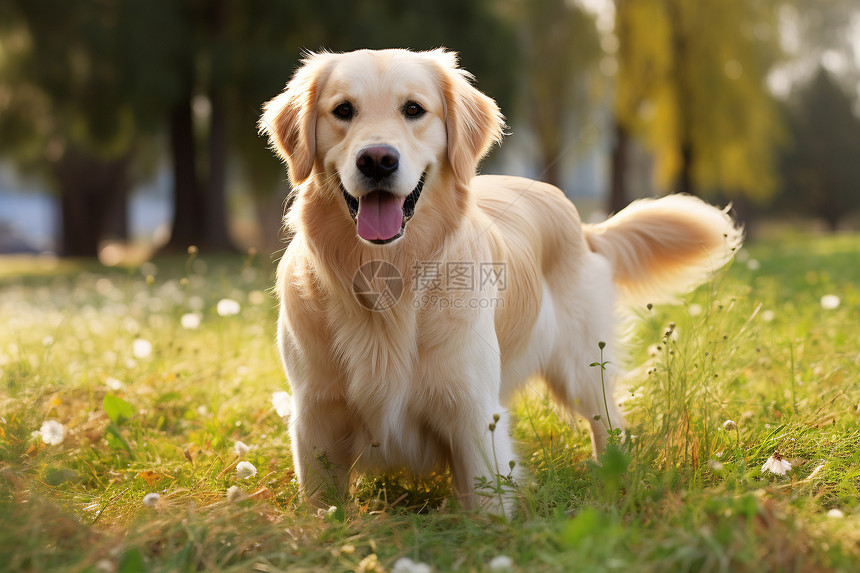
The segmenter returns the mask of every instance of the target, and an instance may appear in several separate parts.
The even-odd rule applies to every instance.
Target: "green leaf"
[[[131,404],[120,398],[114,395],[108,394],[103,398],[103,407],[106,413],[112,422],[116,424],[121,424],[132,417],[135,413],[135,409]]]
[[[136,548],[132,548],[125,553],[120,560],[119,566],[116,573],[145,573],[146,569],[145,568],[140,550]]]
[[[582,511],[566,524],[561,536],[564,543],[569,546],[575,546],[588,537],[593,535],[600,530],[601,515],[594,508],[587,508]]]
[[[131,454],[132,450],[129,444],[120,431],[119,427],[112,423],[111,422],[106,429],[105,437],[111,447],[115,449],[124,449]]]

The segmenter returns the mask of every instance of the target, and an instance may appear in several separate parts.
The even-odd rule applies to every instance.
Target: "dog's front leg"
[[[450,461],[454,490],[467,508],[481,507],[498,514],[512,515],[515,499],[513,481],[521,472],[510,435],[508,411],[500,404],[501,360],[490,312],[483,311],[476,316],[471,328],[462,330],[462,337],[451,337],[445,346],[437,348],[438,356],[430,357],[429,364],[445,363],[447,367],[443,375],[436,371],[436,381],[449,397],[450,406],[442,416],[439,412],[433,417],[439,425],[436,430],[450,443]]]
[[[346,499],[350,469],[354,461],[351,456],[350,431],[350,420],[345,403],[338,401],[320,401],[295,397],[290,427],[294,467],[301,490],[311,504],[320,507],[341,503]]]
[[[510,435],[508,412],[496,402],[494,407],[484,408],[460,422],[460,426],[455,430],[459,435],[452,439],[452,475],[455,492],[467,508],[481,507],[494,513],[511,517],[515,506],[516,499],[515,484],[520,472]]]

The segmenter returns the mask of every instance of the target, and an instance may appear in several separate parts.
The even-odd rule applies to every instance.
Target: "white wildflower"
[[[292,397],[288,392],[282,391],[272,393],[272,403],[278,415],[284,418],[289,417],[291,413],[293,404]]]
[[[783,459],[781,455],[777,452],[774,453],[763,465],[761,469],[762,473],[769,472],[777,475],[784,476],[792,467],[789,461]]]
[[[66,428],[60,423],[54,420],[47,420],[42,425],[39,431],[39,435],[44,443],[50,445],[60,445],[64,440],[66,436]]]
[[[201,315],[196,312],[189,313],[183,314],[180,320],[180,323],[183,328],[187,330],[196,330],[200,326],[201,322]]]
[[[431,573],[432,567],[426,563],[413,561],[407,557],[402,557],[393,564],[391,571],[393,573]]]
[[[840,510],[836,508],[835,508],[828,511],[827,514],[828,517],[837,519],[842,518],[844,517],[844,513]]]
[[[317,510],[317,517],[325,518],[325,517],[333,515],[337,510],[337,506],[331,506],[327,509],[321,508]]]
[[[838,308],[842,300],[836,295],[829,294],[821,297],[820,303],[822,308],[826,310],[830,310]]]
[[[111,560],[107,559],[101,559],[94,564],[94,569],[102,573],[113,573],[118,569],[115,565]]]
[[[234,445],[234,451],[237,456],[241,458],[245,456],[249,452],[250,448],[248,445],[241,441],[236,441]]]
[[[105,381],[105,385],[110,389],[115,391],[120,389],[125,385],[121,381],[117,379],[112,377],[108,377]]]
[[[500,555],[493,558],[489,563],[489,569],[493,571],[502,571],[511,570],[514,564],[512,559],[509,557],[504,555]]]
[[[141,359],[146,358],[150,356],[152,352],[152,344],[147,340],[142,338],[134,339],[133,346],[133,353],[136,358]]]
[[[253,476],[257,475],[257,470],[254,465],[246,461],[242,461],[237,464],[236,468],[237,476],[241,479],[246,479]]]
[[[153,507],[157,506],[160,500],[160,495],[157,493],[150,493],[145,495],[142,501],[144,505],[149,507]]]
[[[217,314],[221,316],[230,316],[237,315],[241,309],[240,305],[235,299],[224,298],[219,301],[216,306]]]
[[[228,501],[232,502],[236,502],[243,499],[247,496],[242,489],[234,485],[227,489],[227,497]]]
[[[768,309],[762,312],[762,320],[765,322],[771,322],[775,319],[775,315],[774,311]]]

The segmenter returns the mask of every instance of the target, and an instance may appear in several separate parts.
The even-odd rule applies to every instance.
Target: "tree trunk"
[[[679,171],[676,192],[696,195],[693,171],[695,156],[695,152],[692,134],[693,110],[692,92],[689,71],[691,67],[690,56],[688,46],[688,34],[682,14],[683,6],[678,0],[670,0],[667,4],[671,29],[671,43],[674,68],[675,95],[678,112],[678,142],[681,165]]]
[[[626,184],[629,165],[629,150],[630,140],[629,131],[616,119],[614,127],[615,137],[611,160],[611,185],[608,209],[609,213],[616,213],[628,205],[630,200]]]
[[[206,249],[220,251],[237,251],[229,236],[226,189],[226,170],[228,150],[227,146],[226,107],[223,95],[224,85],[223,70],[228,64],[224,59],[224,52],[226,29],[230,15],[230,6],[228,0],[211,0],[208,5],[208,18],[212,36],[208,54],[210,61],[209,93],[211,109],[208,138],[208,178],[203,206],[205,207],[203,228],[205,239],[202,246]]]
[[[692,142],[687,139],[681,141],[680,148],[681,164],[678,178],[678,182],[676,192],[695,195],[695,188],[693,178],[694,148]]]
[[[207,193],[204,203],[205,208],[205,236],[204,247],[209,250],[226,251],[238,251],[233,245],[229,235],[227,211],[226,184],[226,169],[227,155],[226,130],[223,101],[219,94],[217,85],[213,90],[211,101],[211,113],[209,139],[209,177]]]
[[[202,204],[196,170],[196,147],[194,139],[192,112],[189,93],[188,97],[177,103],[172,111],[170,119],[170,150],[173,166],[173,197],[174,215],[170,240],[162,250],[168,252],[183,252],[191,245],[198,245],[202,238]]]
[[[61,205],[60,254],[66,257],[97,257],[99,244],[108,228],[111,216],[126,217],[124,210],[118,209],[118,205],[123,203],[129,189],[128,170],[131,154],[112,160],[104,160],[91,156],[72,148],[54,165],[54,175],[58,184]]]

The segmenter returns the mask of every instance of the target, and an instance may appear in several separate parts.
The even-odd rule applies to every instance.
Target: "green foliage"
[[[779,56],[776,14],[778,3],[769,0],[714,2],[698,2],[694,0],[616,0],[616,22],[618,70],[615,97],[615,112],[618,120],[634,133],[642,135],[656,154],[659,183],[671,187],[688,160],[695,186],[699,191],[718,190],[739,191],[758,199],[766,198],[775,190],[777,179],[774,152],[784,137],[777,106],[765,83],[765,78]],[[684,157],[685,145],[692,156]]]
[[[112,394],[107,394],[103,399],[103,407],[106,413],[112,422],[118,425],[122,425],[126,421],[130,419],[134,414],[135,410],[133,406],[124,400]],[[163,401],[163,398],[158,401]]]
[[[834,231],[842,217],[860,208],[860,163],[856,160],[860,155],[860,118],[853,111],[854,102],[827,71],[820,68],[812,80],[794,94],[788,110],[789,123],[793,144],[782,158],[785,175],[785,208],[814,213],[824,218]]]
[[[518,508],[510,522],[463,510],[452,496],[447,474],[418,479],[400,474],[362,477],[352,495],[321,516],[300,500],[292,469],[287,423],[272,410],[271,393],[283,388],[283,374],[272,339],[277,310],[267,294],[272,272],[249,259],[164,260],[144,269],[112,270],[66,263],[53,273],[19,262],[0,265],[0,385],[5,392],[0,407],[0,547],[8,570],[222,570],[354,570],[375,559],[388,570],[401,556],[431,564],[437,570],[484,570],[495,556],[508,555],[519,570],[548,571],[621,569],[647,571],[854,571],[860,554],[857,506],[860,499],[860,429],[857,421],[860,392],[856,354],[860,236],[813,239],[805,235],[754,245],[730,270],[675,307],[643,309],[629,345],[634,370],[621,384],[629,426],[594,462],[585,425],[564,416],[535,380],[511,410],[525,478],[513,484],[505,474],[485,483],[488,495],[513,494]],[[65,441],[52,446],[33,434],[48,419],[65,425]],[[257,467],[257,475],[241,480],[235,471],[237,439],[252,447],[243,458]],[[762,473],[762,463],[777,450],[793,467],[785,477]],[[215,306],[225,296],[241,303],[238,316],[218,316]],[[138,337],[151,341],[154,352],[135,357],[131,348]],[[200,312],[199,329],[182,328],[183,314]],[[821,307],[825,294],[841,298],[836,308]],[[149,492],[160,496],[151,506],[142,502]],[[242,495],[227,499],[231,485]],[[837,508],[845,517],[826,516]]]

